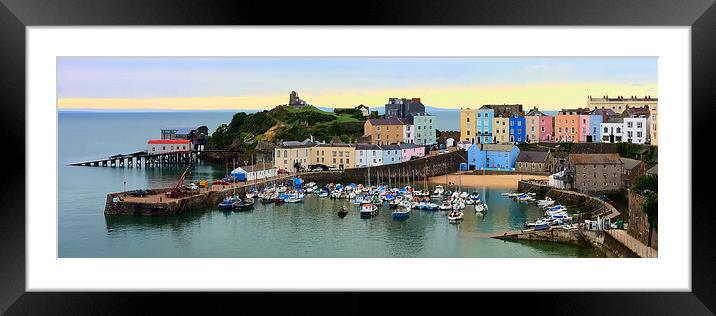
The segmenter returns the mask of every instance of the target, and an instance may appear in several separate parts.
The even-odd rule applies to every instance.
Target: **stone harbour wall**
[[[643,212],[642,205],[645,197],[632,191],[629,191],[628,196],[628,204],[629,212],[627,232],[633,237],[646,245],[658,250],[658,235],[657,231],[651,228],[649,224],[647,215]]]
[[[382,183],[405,183],[407,177],[411,180],[422,180],[426,177],[440,176],[458,171],[460,163],[467,163],[467,153],[464,149],[444,154],[426,157],[395,164],[385,165],[367,168],[353,168],[336,171],[311,172],[299,174],[306,182],[327,183],[346,183],[350,182],[363,183],[367,181],[368,173],[370,168],[370,179],[371,183],[376,183],[379,178]]]

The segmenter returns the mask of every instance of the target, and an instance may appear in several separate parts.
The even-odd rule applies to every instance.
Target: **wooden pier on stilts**
[[[235,150],[191,150],[193,151],[170,152],[158,154],[151,154],[145,151],[141,151],[128,154],[118,154],[107,158],[68,164],[72,166],[107,167],[116,168],[133,168],[170,167],[183,166],[192,163],[197,163],[201,158],[201,153],[235,153],[240,152]]]

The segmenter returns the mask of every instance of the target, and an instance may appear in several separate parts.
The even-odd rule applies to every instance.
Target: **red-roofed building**
[[[150,154],[160,154],[176,152],[188,152],[193,150],[193,145],[190,140],[182,139],[164,139],[162,140],[150,140],[147,142],[148,146],[147,151]]]

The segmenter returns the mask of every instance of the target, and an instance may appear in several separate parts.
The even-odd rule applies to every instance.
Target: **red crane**
[[[174,188],[169,192],[168,191],[168,196],[172,198],[179,198],[185,196],[186,196],[186,194],[185,190],[182,190],[184,184],[184,180],[188,172],[192,166],[191,162],[190,164],[188,164],[183,172]]]

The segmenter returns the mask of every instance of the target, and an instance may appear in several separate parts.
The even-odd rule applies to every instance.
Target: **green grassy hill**
[[[230,123],[220,125],[211,136],[207,147],[215,149],[233,149],[242,148],[248,150],[254,149],[258,141],[292,140],[301,141],[312,136],[319,141],[329,141],[334,136],[339,136],[344,142],[348,142],[363,134],[363,125],[365,121],[359,110],[351,109],[337,109],[332,112],[324,111],[312,106],[298,108],[282,105],[272,109],[250,114],[240,112],[235,114]]]

